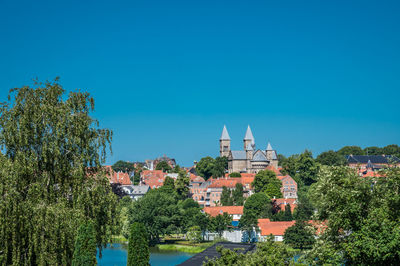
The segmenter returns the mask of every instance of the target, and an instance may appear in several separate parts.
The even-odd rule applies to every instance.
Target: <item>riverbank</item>
[[[199,253],[203,251],[207,248],[216,243],[214,242],[193,243],[190,243],[189,241],[181,240],[180,241],[176,241],[173,243],[165,243],[156,245],[156,246],[159,250],[166,251],[176,251],[188,253]]]

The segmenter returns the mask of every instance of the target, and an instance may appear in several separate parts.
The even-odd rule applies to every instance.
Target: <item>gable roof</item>
[[[227,130],[225,125],[224,125],[220,140],[230,140],[230,137]]]
[[[269,151],[273,150],[272,146],[271,146],[270,142],[268,142],[267,149],[265,150]]]
[[[268,161],[267,157],[266,156],[263,151],[259,150],[257,150],[253,156],[252,161]]]
[[[295,221],[281,221],[271,222],[270,219],[258,219],[258,225],[260,229],[261,233],[262,236],[266,236],[271,234],[275,236],[279,236],[284,235],[285,230],[295,224]]]
[[[218,216],[216,215],[221,215],[226,212],[227,213],[231,215],[238,214],[238,215],[242,215],[243,213],[243,206],[217,206],[213,207],[204,207],[203,210],[206,213],[214,217]]]
[[[246,151],[231,151],[232,157],[235,160],[246,160]]]
[[[235,187],[237,183],[241,183],[241,179],[239,178],[229,178],[225,179],[212,179],[211,181],[211,185],[210,183],[209,188],[221,188],[225,186],[225,187],[229,188],[233,188]]]
[[[348,162],[349,163],[358,164],[356,163],[363,164],[368,164],[368,161],[373,164],[383,164],[400,163],[400,159],[398,157],[390,155],[347,155],[346,158]]]

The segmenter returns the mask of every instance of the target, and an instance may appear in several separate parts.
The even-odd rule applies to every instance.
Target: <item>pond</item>
[[[127,262],[127,245],[121,244],[113,244],[112,246],[108,245],[105,249],[102,250],[102,256],[101,260],[97,255],[97,261],[99,266],[126,266]],[[190,253],[171,251],[161,251],[156,248],[151,248],[150,261],[151,266],[171,266],[179,264],[183,262],[193,256],[194,254]]]

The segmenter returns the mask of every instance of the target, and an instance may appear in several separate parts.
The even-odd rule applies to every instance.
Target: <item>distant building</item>
[[[391,155],[347,155],[346,157],[348,165],[353,168],[360,170],[367,170],[367,168],[373,168],[373,170],[378,170],[384,168],[396,166],[400,166],[400,160],[398,157]]]
[[[163,161],[167,162],[170,167],[173,168],[176,166],[176,161],[174,158],[170,158],[165,155],[161,156],[163,157],[159,157],[153,160],[145,160],[145,165],[147,169],[151,170],[155,170],[157,164]]]
[[[276,169],[278,166],[278,160],[276,151],[272,147],[270,143],[268,143],[266,150],[256,149],[255,140],[251,131],[250,126],[248,126],[243,142],[244,142],[244,146],[243,150],[236,151],[231,149],[231,140],[225,125],[224,125],[220,141],[220,156],[226,156],[228,159],[228,172],[230,173],[234,172],[247,173],[256,173],[261,170],[263,170],[270,165],[274,166]]]
[[[296,199],[297,197],[297,184],[293,178],[288,175],[283,176],[277,176],[277,177],[282,183],[281,192],[283,196],[285,199],[289,199],[291,198]]]
[[[150,189],[150,186],[148,185],[136,185],[138,186],[133,185],[129,185],[127,186],[123,186],[122,188],[125,193],[134,200],[137,200],[144,196]]]
[[[273,199],[271,200],[275,202],[275,205],[279,207],[281,211],[285,211],[286,206],[289,205],[290,205],[292,214],[294,210],[297,206],[297,199],[295,198],[276,198],[278,199]]]
[[[209,214],[210,216],[215,217],[219,215],[223,215],[223,213],[227,213],[231,216],[233,221],[239,221],[243,214],[243,206],[215,206],[213,207],[207,207],[203,208],[202,212],[205,213]]]
[[[285,230],[295,224],[295,221],[270,221],[270,219],[258,219],[259,232],[259,236],[258,236],[260,241],[266,241],[267,238],[272,234],[274,237],[274,241],[279,241],[279,242],[283,241],[283,238]]]
[[[109,180],[110,183],[113,184],[128,185],[132,185],[132,183],[131,181],[128,173],[120,172],[115,172],[112,168],[111,166],[105,166],[106,170],[106,175]]]

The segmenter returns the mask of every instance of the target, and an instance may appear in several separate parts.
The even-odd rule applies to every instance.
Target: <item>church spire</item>
[[[270,143],[271,142],[268,142],[267,149],[265,150],[270,151],[274,150],[273,149]]]
[[[227,130],[225,125],[224,125],[220,140],[230,140],[230,137]]]
[[[246,133],[244,139],[245,140],[252,140],[250,141],[254,142],[254,138],[251,130],[249,124],[248,127],[246,131]]]

